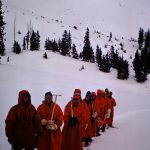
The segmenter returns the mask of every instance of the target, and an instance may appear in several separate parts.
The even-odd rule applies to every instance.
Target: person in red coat
[[[6,130],[6,135],[8,138],[9,143],[12,145],[12,149],[15,150],[23,150],[21,149],[30,150],[34,150],[34,149],[36,145],[36,139],[40,137],[41,135],[42,129],[40,125],[40,121],[37,115],[37,112],[35,108],[31,103],[31,97],[28,91],[24,90],[23,90],[19,92],[18,103],[17,105],[13,106],[10,110],[8,114],[5,123],[6,123],[5,132]]]
[[[95,102],[96,97],[96,93],[94,92],[91,93],[89,90],[86,94],[85,99],[82,101],[86,101],[85,102],[88,108],[87,113],[89,113],[89,120],[88,124],[87,129],[85,132],[85,136],[84,140],[85,144],[85,147],[89,145],[90,143],[91,141],[92,143],[92,137],[95,137],[96,135],[96,120],[98,113],[97,115],[96,106],[96,102],[95,104],[96,100]]]
[[[113,93],[110,91],[108,96],[110,100],[111,104],[111,108],[110,117],[110,123],[108,124],[110,128],[111,126],[113,129],[113,124],[114,112],[114,107],[117,105],[115,100],[112,96]]]
[[[63,122],[63,113],[60,107],[56,104],[56,100],[54,103],[52,100],[53,95],[52,94],[51,92],[47,92],[46,94],[45,92],[45,99],[39,107],[38,107],[37,111],[41,121],[41,124],[43,128],[42,136],[41,137],[38,144],[38,150],[59,150],[61,149],[62,135],[60,128]]]
[[[111,122],[112,118],[111,120],[110,114],[112,113],[112,104],[110,98],[110,93],[107,87],[105,90],[106,97],[105,98],[107,102],[107,110],[105,116],[105,121],[108,127],[109,125],[110,127]]]
[[[83,128],[85,131],[86,125],[86,115],[81,102],[80,99],[80,97],[76,95],[74,95],[72,99],[66,106],[64,112],[64,123],[63,132],[62,130],[63,135],[62,150],[82,150],[82,148]]]
[[[98,104],[96,104],[98,116],[97,119],[97,128],[98,126],[97,131],[97,135],[99,135],[99,131],[101,128],[102,132],[105,132],[106,123],[105,120],[105,116],[107,109],[107,102],[105,98],[105,92],[100,89],[98,89],[97,92],[96,103]]]
[[[85,101],[82,100],[81,94],[81,90],[79,89],[75,89],[74,92],[73,96],[77,96],[79,98],[80,104],[82,107],[83,112],[85,117],[84,119],[86,126],[85,124],[85,128],[82,128],[81,133],[82,139],[83,137],[83,141],[84,143],[85,135],[88,125],[90,116],[90,113],[87,105]]]

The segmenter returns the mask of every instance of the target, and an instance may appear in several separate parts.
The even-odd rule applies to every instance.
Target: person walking
[[[21,149],[30,150],[34,150],[34,149],[36,146],[36,140],[40,138],[42,130],[42,128],[40,124],[40,121],[37,115],[37,112],[35,108],[31,103],[31,97],[30,93],[26,90],[23,90],[19,92],[18,100],[18,104],[12,107],[9,111],[5,121],[6,125],[5,128],[6,136],[8,137],[8,141],[11,145],[13,150],[23,150]]]
[[[86,128],[86,115],[81,102],[80,96],[74,95],[73,97],[66,106],[64,112],[64,125],[62,133],[63,133],[63,137],[62,150],[82,150],[82,146],[83,130],[87,129]]]
[[[42,135],[39,141],[38,146],[38,150],[59,150],[61,149],[62,135],[61,130],[60,128],[63,122],[63,113],[59,105],[57,103],[56,105],[57,96],[56,94],[55,101],[53,101],[53,96],[51,92],[47,92],[46,94],[45,92],[45,98],[41,105],[37,108],[38,116],[40,117],[41,123],[43,130]]]

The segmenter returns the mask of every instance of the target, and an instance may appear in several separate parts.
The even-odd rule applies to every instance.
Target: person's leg
[[[100,127],[97,127],[96,134],[96,136],[100,136],[102,134],[98,133],[100,132]]]

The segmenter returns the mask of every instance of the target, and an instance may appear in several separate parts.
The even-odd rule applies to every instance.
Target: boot
[[[88,141],[88,138],[85,138],[84,148],[85,147],[86,147],[90,145]]]
[[[102,126],[101,130],[102,128],[102,132],[105,132],[105,128],[107,126],[105,125],[103,126]]]
[[[100,132],[100,128],[98,127],[97,126],[96,135],[96,136],[100,136],[102,134],[98,133]]]

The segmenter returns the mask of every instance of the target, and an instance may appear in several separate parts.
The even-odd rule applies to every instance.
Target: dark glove
[[[8,142],[12,145],[14,145],[14,139],[9,137],[8,140]]]
[[[68,125],[72,127],[74,127],[77,123],[78,125],[78,121],[77,117],[70,117]]]

